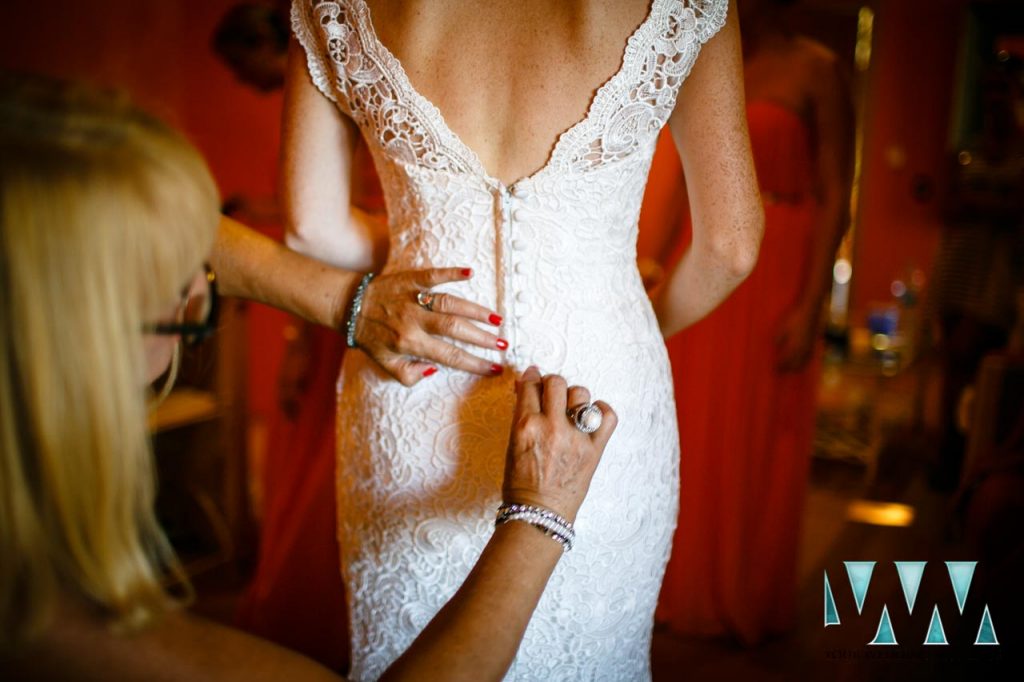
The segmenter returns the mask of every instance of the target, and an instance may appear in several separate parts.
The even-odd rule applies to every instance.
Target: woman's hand
[[[797,372],[805,368],[812,357],[819,332],[819,315],[814,307],[799,306],[784,316],[775,336],[776,360],[776,371],[781,372]]]
[[[355,342],[386,371],[406,386],[411,386],[437,371],[436,364],[487,376],[502,374],[502,366],[470,354],[444,339],[460,341],[487,349],[506,350],[508,342],[470,322],[480,322],[496,327],[503,321],[496,312],[451,294],[435,293],[431,311],[417,303],[417,295],[443,283],[469,280],[473,272],[467,268],[438,268],[424,270],[399,272],[375,277],[366,289],[356,323]]]
[[[566,381],[558,375],[541,376],[536,367],[529,367],[517,381],[517,399],[503,485],[503,501],[540,506],[563,516],[572,523],[589,487],[592,477],[609,439],[617,424],[617,416],[610,406],[600,400],[594,403],[602,412],[601,426],[592,434],[581,433],[567,415],[567,408],[589,403],[591,398],[588,389],[579,386],[567,387]]]

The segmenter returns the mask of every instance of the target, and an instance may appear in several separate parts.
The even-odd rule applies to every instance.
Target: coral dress
[[[334,330],[317,327],[310,330],[310,382],[301,396],[301,411],[293,422],[280,413],[270,432],[265,476],[265,506],[258,569],[240,605],[236,624],[243,629],[300,652],[336,671],[344,671],[348,664],[346,601],[340,573],[336,525],[334,473],[335,457],[335,383],[345,344],[341,336]]]
[[[596,91],[587,114],[558,138],[544,167],[508,187],[488,174],[477,157],[446,124],[440,111],[414,88],[400,62],[378,41],[365,1],[298,1],[293,6],[293,25],[306,53],[315,86],[359,126],[374,158],[387,202],[390,242],[385,272],[447,266],[473,267],[473,280],[439,287],[498,311],[506,320],[499,331],[511,344],[507,352],[489,351],[484,356],[509,368],[501,377],[481,377],[447,369],[407,389],[361,352],[346,353],[338,384],[338,500],[342,570],[349,593],[353,680],[375,679],[402,652],[462,583],[493,531],[514,404],[513,375],[533,364],[587,387],[616,408],[620,421],[577,517],[577,544],[558,564],[526,632],[508,679],[535,680],[649,680],[652,621],[677,513],[678,443],[670,365],[662,336],[636,267],[637,219],[657,136],[674,108],[676,96],[704,44],[725,23],[726,0],[653,0],[649,15],[625,44],[621,67]]]
[[[812,196],[812,161],[808,129],[798,115],[771,101],[751,101],[747,111],[754,158],[765,204],[767,229],[754,272],[716,311],[668,341],[675,382],[681,445],[681,488],[679,520],[657,615],[678,633],[707,635],[730,634],[749,644],[790,628],[795,620],[798,540],[813,434],[820,352],[800,373],[777,373],[774,337],[787,312],[796,304],[808,280],[817,205]]]

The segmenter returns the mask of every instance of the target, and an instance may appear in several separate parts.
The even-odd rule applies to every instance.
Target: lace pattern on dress
[[[363,0],[298,0],[292,7],[293,30],[306,51],[311,78],[321,92],[339,104],[365,133],[375,136],[389,157],[398,162],[449,172],[474,173],[497,185],[477,157],[446,124],[441,110],[414,89],[398,59],[376,38],[368,7]],[[628,40],[620,69],[596,92],[584,117],[558,137],[547,163],[530,178],[553,173],[584,172],[631,155],[652,132],[660,129],[672,112],[680,85],[689,73],[702,45],[725,24],[728,0],[654,0],[649,14]]]

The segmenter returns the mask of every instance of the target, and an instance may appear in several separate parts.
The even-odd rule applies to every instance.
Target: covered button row
[[[519,276],[515,280],[513,286],[515,303],[525,307],[531,303],[532,295],[523,288],[529,283],[521,277],[529,272],[528,264],[523,258],[531,246],[525,238],[515,237],[510,242],[510,246],[513,253],[513,272]],[[523,223],[529,219],[529,212],[521,208],[516,208],[509,214],[513,224],[513,234],[515,229],[515,223]],[[514,186],[511,193],[520,198],[525,194],[520,186]],[[525,310],[521,309],[516,312],[521,315]]]
[[[513,258],[514,263],[512,269],[515,275],[521,276],[515,279],[513,286],[514,290],[519,289],[515,295],[515,300],[521,304],[528,304],[531,298],[528,292],[522,289],[527,283],[522,276],[526,275],[529,271],[528,265],[525,260],[518,258]],[[513,251],[520,255],[525,255],[524,253],[527,249],[526,241],[522,239],[514,239],[511,244]]]

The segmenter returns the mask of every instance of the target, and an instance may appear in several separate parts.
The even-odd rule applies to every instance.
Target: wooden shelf
[[[160,406],[149,415],[149,428],[152,433],[158,433],[169,430],[214,419],[221,413],[220,404],[213,392],[183,387],[174,390]]]
[[[213,341],[184,351],[175,387],[166,400],[149,415],[159,486],[157,501],[158,516],[189,574],[196,575],[226,563],[230,565],[250,559],[254,546],[247,494],[246,417],[247,328],[244,305],[232,299],[223,299],[218,331]]]

